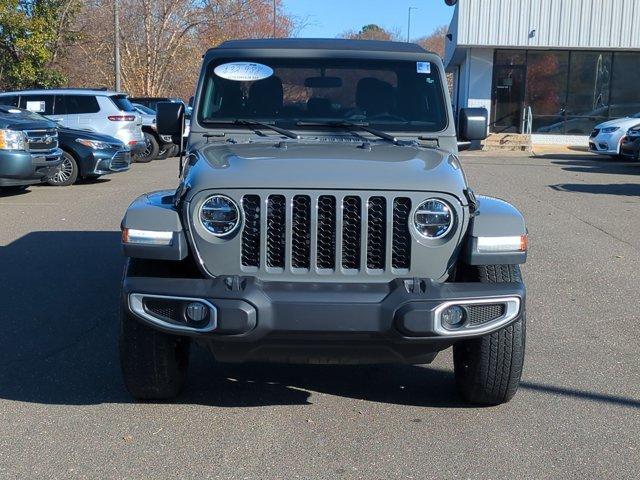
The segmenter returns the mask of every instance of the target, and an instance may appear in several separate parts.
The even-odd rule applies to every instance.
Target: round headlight
[[[427,238],[434,239],[440,238],[444,236],[450,231],[453,226],[454,220],[454,214],[452,208],[444,201],[437,199],[428,199],[418,206],[414,215],[414,225],[417,231],[423,236]]]
[[[223,195],[214,195],[209,197],[201,206],[199,215],[202,226],[209,232],[216,236],[221,237],[228,235],[235,231],[240,224],[240,211],[235,201]]]

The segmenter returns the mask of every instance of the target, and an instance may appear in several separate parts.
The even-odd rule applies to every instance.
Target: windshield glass
[[[447,114],[439,72],[435,64],[430,62],[341,59],[269,59],[239,62],[221,60],[208,66],[200,100],[199,121],[204,125],[238,119],[256,120],[294,126],[296,122],[313,120],[327,122],[364,122],[385,130],[398,131],[441,131],[447,126]]]
[[[116,105],[119,110],[126,112],[135,112],[135,108],[128,98],[124,95],[114,95],[110,97]]]
[[[143,113],[151,115],[155,115],[156,113],[155,111],[150,108],[140,104],[133,104],[136,109]]]

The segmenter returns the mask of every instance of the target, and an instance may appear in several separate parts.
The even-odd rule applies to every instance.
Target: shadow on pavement
[[[582,173],[615,174],[628,175],[636,175],[640,174],[640,163],[613,159],[609,157],[595,156],[564,155],[539,155],[538,158],[546,158],[552,160],[552,164],[560,166],[566,171]]]
[[[120,232],[33,232],[0,249],[0,263],[3,273],[0,282],[1,319],[3,330],[0,340],[0,398],[36,403],[77,405],[116,402],[132,402],[122,383],[117,354],[119,291],[124,259],[120,253]],[[206,351],[194,347],[188,387],[178,402],[232,407],[283,404],[306,404],[312,390],[382,402],[454,407],[463,405],[455,395],[452,373],[406,366],[307,366],[262,364],[216,365]]]
[[[576,184],[563,184],[549,185],[553,189],[559,191],[582,193],[601,194],[624,196],[640,196],[640,183],[606,184],[597,184],[580,183]]]
[[[0,338],[0,398],[31,403],[69,405],[134,402],[122,384],[117,354],[119,287],[123,263],[118,232],[33,232],[0,249],[0,262],[3,274],[0,278],[0,319],[3,329]],[[193,348],[189,384],[185,392],[176,401],[180,403],[230,407],[307,404],[313,391],[345,397],[392,404],[455,408],[469,408],[456,396],[453,373],[447,370],[403,365],[368,366],[330,366],[262,364],[216,365],[205,350]],[[551,394],[640,408],[640,401],[557,387],[525,382],[522,388]]]

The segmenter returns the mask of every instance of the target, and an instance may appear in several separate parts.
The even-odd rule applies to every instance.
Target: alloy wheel
[[[63,183],[69,180],[73,172],[73,166],[71,160],[65,156],[57,171],[52,178],[55,183]]]

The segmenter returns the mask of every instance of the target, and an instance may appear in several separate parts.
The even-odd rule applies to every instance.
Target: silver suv
[[[145,144],[142,128],[142,119],[125,94],[104,90],[76,89],[43,89],[8,92],[0,94],[0,104],[18,107],[41,114],[68,128],[91,131],[112,136],[120,140],[131,148],[133,154],[144,150]]]

